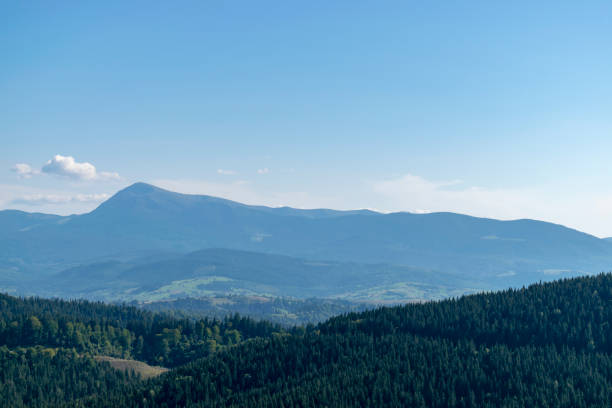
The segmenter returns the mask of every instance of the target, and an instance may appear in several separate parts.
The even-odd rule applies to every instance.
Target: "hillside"
[[[0,294],[0,407],[58,407],[95,406],[108,403],[107,396],[115,395],[114,406],[126,406],[132,400],[131,390],[143,386],[143,379],[167,371],[164,367],[175,367],[210,355],[254,338],[266,338],[285,331],[277,325],[253,320],[235,315],[224,319],[197,319],[175,318],[165,314],[156,314],[133,307],[108,305],[96,302],[52,300],[37,298],[19,298]]]
[[[32,406],[49,406],[48,401],[62,400],[65,405],[149,407],[179,406],[226,407],[320,406],[515,407],[549,406],[562,407],[608,407],[612,402],[612,343],[610,333],[612,314],[612,274],[532,285],[528,288],[462,297],[456,299],[375,310],[339,316],[317,326],[287,331],[259,330],[260,335],[193,360],[147,382],[106,372],[100,366],[84,364],[80,357],[58,353],[62,360],[55,360],[44,350],[25,352],[0,349],[7,357],[3,364],[11,367],[11,374],[31,358],[44,370],[28,370],[31,387],[0,387],[4,407],[18,406],[10,401],[29,401]],[[17,320],[17,327],[25,327],[22,337],[0,337],[3,342],[32,344],[32,311],[56,310],[61,321],[125,317],[140,315],[135,309],[96,304],[37,300],[21,301],[5,296],[2,301],[11,306],[5,321]],[[54,377],[60,361],[70,367],[78,365],[87,381],[104,376],[105,381],[84,383],[84,391],[63,393],[62,387],[69,387],[62,376]],[[58,391],[37,395],[36,384],[45,384]],[[243,326],[247,333],[256,334],[255,325]],[[4,385],[12,377],[0,376]]]
[[[219,349],[253,337],[265,336],[281,331],[280,326],[267,322],[259,322],[236,315],[222,319],[198,319],[176,318],[166,314],[155,314],[138,308],[119,305],[109,305],[98,302],[49,300],[38,298],[17,298],[0,294],[0,344],[10,348],[43,346],[49,348],[67,348],[84,355],[96,356],[101,355],[140,360],[150,364],[174,367],[197,358],[206,356]]]
[[[318,327],[316,331],[299,338],[292,336],[265,342],[251,343],[179,369],[160,379],[156,400],[158,404],[180,405],[198,401],[197,406],[366,406],[551,406],[578,407],[609,406],[612,401],[612,347],[609,323],[612,316],[612,275],[602,275],[594,278],[577,279],[484,295],[476,295],[454,300],[371,311],[334,318]],[[231,370],[236,361],[240,361],[238,370]]]

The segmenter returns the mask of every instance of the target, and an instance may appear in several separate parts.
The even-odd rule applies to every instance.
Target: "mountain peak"
[[[143,182],[137,182],[117,192],[110,198],[101,204],[93,213],[97,213],[111,211],[124,211],[128,212],[137,211],[145,207],[149,207],[154,202],[167,201],[171,201],[182,195],[180,194],[171,192]]]
[[[108,201],[124,201],[144,199],[149,199],[155,197],[171,196],[174,197],[182,196],[182,194],[163,189],[147,183],[141,182],[137,182],[115,193]]]
[[[157,191],[166,191],[152,185],[142,182],[137,182],[119,191],[117,194],[126,193],[128,192],[134,194],[145,194]]]

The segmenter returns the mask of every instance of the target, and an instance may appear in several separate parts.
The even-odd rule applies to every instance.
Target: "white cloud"
[[[71,156],[64,156],[57,154],[41,168],[43,173],[52,174],[79,180],[119,180],[120,178],[117,172],[98,172],[93,164],[86,162],[79,163]]]
[[[263,169],[258,169],[257,172],[259,174],[267,174],[269,173],[269,169],[267,168],[261,168]]]
[[[96,179],[101,180],[120,180],[121,178],[117,172],[106,172],[105,171],[97,173],[98,175]]]
[[[218,169],[217,172],[218,174],[225,175],[234,175],[238,174],[236,172],[232,170],[222,169]]]
[[[41,180],[42,184],[34,185],[37,183],[5,184],[0,184],[0,210],[5,209],[16,209],[26,211],[30,211],[65,215],[89,212],[95,208],[103,201],[109,198],[112,195],[107,192],[101,192],[90,189],[96,186],[95,184],[83,185],[85,184],[69,184],[62,187],[50,187],[45,180]]]
[[[525,217],[528,212],[524,209],[538,210],[542,209],[541,193],[535,190],[517,189],[490,189],[464,185],[459,181],[432,181],[409,173],[400,177],[372,182],[371,187],[387,209],[393,211],[407,211],[419,213],[425,212],[448,211],[480,216],[508,219]]]
[[[13,166],[12,170],[17,173],[20,178],[31,178],[32,176],[40,173],[41,172],[35,169],[34,169],[29,165],[25,163],[18,163]]]
[[[76,194],[72,195],[68,194],[30,194],[18,197],[10,201],[11,204],[42,205],[40,204],[55,204],[78,203],[98,203],[108,199],[111,195],[104,193],[100,194]]]

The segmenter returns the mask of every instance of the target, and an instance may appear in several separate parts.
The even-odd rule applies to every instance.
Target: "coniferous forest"
[[[220,320],[179,319],[126,306],[112,306],[90,302],[16,298],[4,295],[0,299],[0,405],[8,407],[80,406],[85,407],[229,407],[315,407],[409,406],[420,407],[612,407],[612,274],[602,274],[492,293],[480,294],[442,301],[385,308],[339,316],[318,325],[290,329],[237,316]],[[146,380],[135,372],[117,370],[93,358],[101,355],[132,359],[170,368],[168,372]]]

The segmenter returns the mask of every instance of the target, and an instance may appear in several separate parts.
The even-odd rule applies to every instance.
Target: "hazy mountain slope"
[[[40,294],[107,300],[155,300],[230,294],[241,295],[289,296],[298,298],[319,297],[333,297],[357,300],[390,300],[401,301],[435,299],[461,294],[479,289],[474,282],[449,274],[416,268],[383,264],[363,264],[331,261],[317,262],[285,256],[224,249],[208,249],[181,256],[154,261],[146,260],[121,262],[117,261],[106,261],[74,267],[48,278],[32,284],[31,288]]]
[[[170,251],[187,252],[205,248],[225,248],[290,255],[308,259],[397,264],[437,270],[482,280],[495,287],[523,284],[564,274],[593,273],[612,269],[612,243],[559,225],[532,220],[500,221],[450,213],[416,214],[404,213],[382,214],[366,211],[305,210],[251,206],[213,197],[177,194],[142,183],[137,183],[119,192],[90,213],[41,224],[35,228],[18,230],[14,227],[0,238],[0,243],[4,249],[3,259],[18,259],[26,270],[52,271],[81,264],[94,259],[102,261],[145,251]]]
[[[15,210],[5,210],[0,212],[0,224],[2,227],[0,230],[0,234],[4,234],[13,233],[22,230],[29,230],[38,226],[53,223],[57,223],[68,218],[62,216],[38,213],[31,213]]]
[[[20,243],[22,236],[31,235],[28,233],[48,225],[59,225],[69,219],[69,217],[37,213],[30,213],[14,210],[5,210],[0,212],[0,239],[3,249],[0,253],[0,259],[8,257],[9,253],[16,253],[21,246]]]
[[[49,225],[53,225],[57,226],[69,219],[69,217],[37,213],[30,213],[14,210],[5,210],[0,212],[0,291],[11,291],[15,290],[19,283],[40,271],[42,268],[37,259],[28,255],[30,252],[28,248],[30,244],[25,237],[34,235],[30,233]]]

